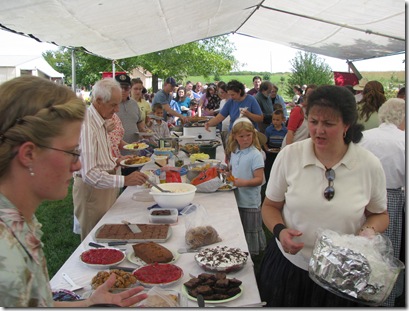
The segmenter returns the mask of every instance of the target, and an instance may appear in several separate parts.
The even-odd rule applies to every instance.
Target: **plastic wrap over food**
[[[400,270],[404,268],[403,263],[393,257],[392,246],[390,240],[384,235],[378,234],[371,238],[352,235],[342,235],[330,230],[323,230],[318,235],[309,264],[309,275],[316,283],[330,291],[342,297],[365,304],[372,305],[379,305],[388,297],[393,287]]]

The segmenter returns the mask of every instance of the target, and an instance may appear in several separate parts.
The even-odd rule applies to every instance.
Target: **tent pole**
[[[362,79],[362,76],[358,70],[352,62],[353,61],[349,61],[348,59],[347,63],[349,67],[349,70],[350,68],[357,77],[359,81],[360,80]]]
[[[71,51],[71,55],[72,69],[72,89],[75,93],[76,91],[76,64],[75,55],[75,51],[74,47]]]
[[[115,60],[112,60],[112,72],[113,76],[111,77],[115,78]]]

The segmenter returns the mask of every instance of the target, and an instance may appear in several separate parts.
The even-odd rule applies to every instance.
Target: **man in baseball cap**
[[[125,74],[120,74],[115,76],[115,80],[119,82],[122,85],[120,86],[125,85],[126,85],[130,86],[131,84],[131,80],[129,76]]]
[[[173,93],[174,87],[178,85],[173,77],[169,77],[165,79],[164,84],[162,90],[159,90],[155,95],[152,102],[152,106],[153,105],[157,103],[163,104],[162,105],[164,112],[164,120],[167,120],[167,114],[171,115],[175,117],[179,117],[182,121],[183,123],[188,122],[188,117],[184,116],[171,108],[170,104],[173,99]]]
[[[168,77],[165,81],[165,83],[173,85],[171,86],[173,87],[177,86],[177,84],[174,78],[172,77]]]

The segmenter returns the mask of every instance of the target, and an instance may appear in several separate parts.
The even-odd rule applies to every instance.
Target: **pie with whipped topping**
[[[238,248],[229,247],[225,246],[219,246],[212,248],[207,248],[203,249],[195,255],[195,260],[201,267],[207,271],[222,272],[230,272],[238,270],[242,268],[246,262],[248,258],[248,253],[243,251]]]

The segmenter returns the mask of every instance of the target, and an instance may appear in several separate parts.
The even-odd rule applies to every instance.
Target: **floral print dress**
[[[0,194],[0,306],[5,307],[53,307],[52,292],[49,283],[49,277],[41,241],[42,232],[41,225],[34,215],[29,223],[25,220],[23,216],[13,205],[7,198]]]

